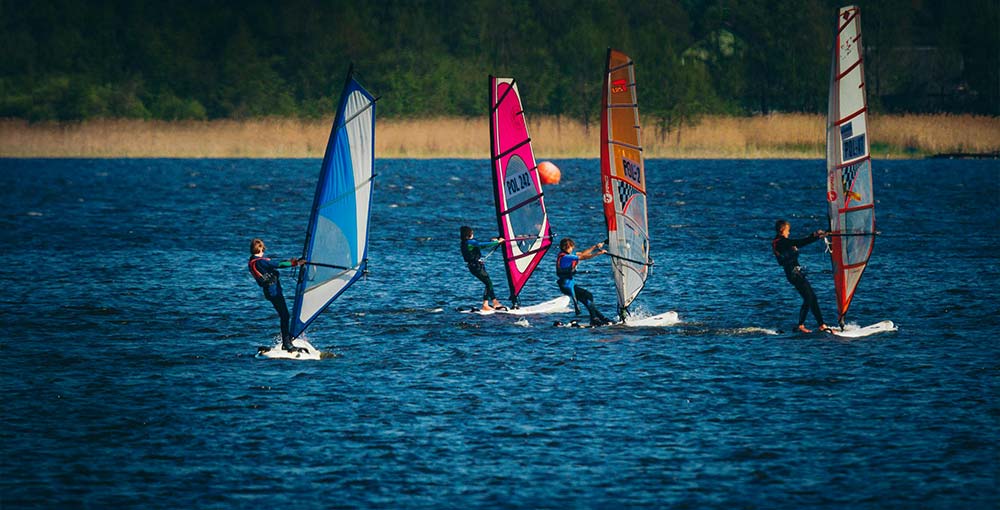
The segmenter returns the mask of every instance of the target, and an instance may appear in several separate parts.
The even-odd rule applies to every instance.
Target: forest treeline
[[[777,1],[769,0],[492,0],[284,1],[34,0],[0,3],[0,117],[67,121],[95,118],[206,119],[276,116],[315,118],[331,115],[349,63],[353,61],[362,81],[380,97],[380,114],[393,117],[474,116],[485,114],[488,73],[517,78],[528,111],[592,123],[597,117],[605,50],[610,46],[626,51],[635,60],[641,111],[666,129],[704,114],[739,115],[774,112],[825,112],[837,3],[820,0]],[[877,111],[1000,114],[1000,8],[995,0],[950,2],[885,0],[861,3],[869,106]]]

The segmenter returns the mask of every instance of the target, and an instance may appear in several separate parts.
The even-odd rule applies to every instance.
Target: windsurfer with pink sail
[[[521,292],[552,244],[551,228],[546,210],[542,182],[532,149],[517,83],[514,79],[489,76],[488,80],[492,187],[499,235],[495,239],[505,240],[497,248],[502,254],[510,293],[511,309],[507,312],[516,314],[543,313],[565,310],[569,303],[568,298],[560,297],[537,305],[522,307],[520,300]]]

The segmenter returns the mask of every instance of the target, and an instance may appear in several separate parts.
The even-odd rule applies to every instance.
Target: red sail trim
[[[843,24],[839,26],[838,31],[838,38],[841,31],[842,32],[858,15],[858,9],[854,9],[846,12],[851,12],[853,13]]]
[[[850,265],[843,265],[841,266],[842,270],[848,270],[866,266],[868,264],[868,260],[864,260],[866,261]]]
[[[863,61],[863,58],[859,58],[857,61],[848,68],[839,74],[836,78],[837,81],[839,81],[845,76],[857,67],[860,66]]]
[[[613,181],[618,181],[625,182],[644,194],[646,194],[646,192],[643,185],[625,176],[617,175],[610,175],[609,178]]]
[[[834,123],[835,127],[841,125],[866,112],[867,110],[867,105],[862,107],[862,108],[848,116],[841,119]]]
[[[874,204],[867,204],[861,206],[838,209],[839,213],[846,213],[853,212],[861,210],[870,209],[874,209]]]
[[[836,169],[841,169],[845,167],[857,164],[866,159],[870,160],[871,158],[870,154],[868,154],[858,159],[847,161],[849,162],[844,162],[834,167]]]

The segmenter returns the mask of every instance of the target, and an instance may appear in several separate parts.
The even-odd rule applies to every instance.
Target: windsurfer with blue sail
[[[282,316],[282,343],[285,350],[291,347],[304,347],[306,356],[286,356],[281,349],[258,348],[259,355],[271,358],[320,359],[322,354],[303,337],[304,331],[344,292],[368,272],[368,239],[375,164],[375,98],[356,80],[351,67],[341,94],[317,180],[309,215],[301,259],[290,261],[304,267],[298,273],[287,332],[284,325],[283,301],[271,300]],[[270,301],[275,294],[267,291],[265,295]],[[275,272],[282,264],[270,268]]]
[[[263,256],[266,246],[260,238],[253,238],[250,243],[251,256],[248,262],[248,269],[256,282],[261,287],[264,296],[273,306],[279,315],[282,346],[284,350],[292,352],[299,350],[292,345],[292,338],[290,332],[290,316],[280,283],[280,276],[278,270],[303,265],[306,261],[294,258],[285,261],[275,262]]]
[[[497,309],[506,309],[498,300],[494,292],[492,280],[486,270],[481,250],[495,248],[505,241],[501,238],[495,238],[490,241],[479,241],[474,238],[474,230],[468,226],[461,226],[460,231],[461,243],[460,247],[462,255],[470,272],[485,285],[483,296],[482,311],[491,311]]]
[[[557,282],[560,292],[567,295],[577,303],[583,304],[588,310],[590,317],[590,324],[596,326],[609,324],[611,322],[595,307],[592,293],[575,284],[574,278],[577,271],[577,266],[580,261],[589,259],[607,253],[603,248],[604,243],[599,243],[574,255],[575,243],[571,238],[562,238],[559,243],[560,251],[556,259],[556,273],[558,278]]]

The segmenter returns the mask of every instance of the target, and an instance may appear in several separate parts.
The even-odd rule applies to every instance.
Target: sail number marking
[[[508,196],[512,196],[525,189],[533,184],[530,173],[522,173],[518,175],[515,175],[511,178],[505,180],[505,185]]]
[[[637,183],[641,183],[641,168],[638,163],[622,157],[622,164],[624,175],[630,179]]]
[[[848,161],[863,156],[865,153],[865,133],[858,134],[859,135],[843,140],[843,161]]]

